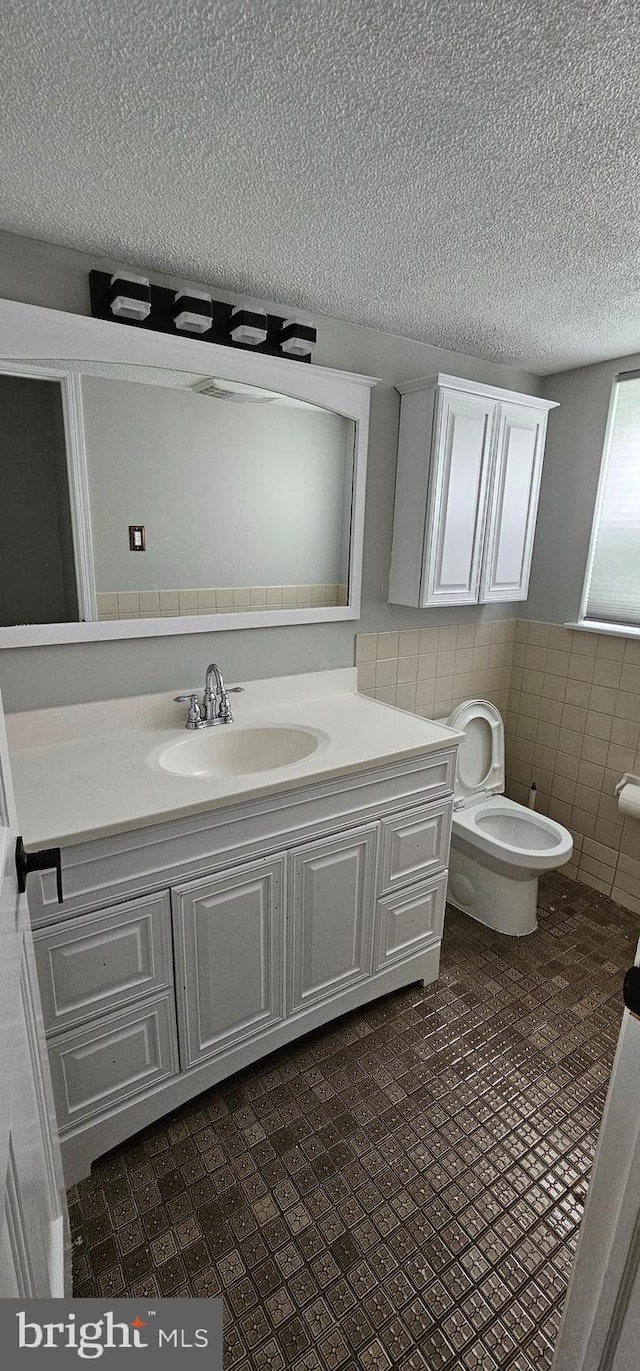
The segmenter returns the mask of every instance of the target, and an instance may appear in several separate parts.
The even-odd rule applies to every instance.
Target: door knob
[[[623,985],[623,997],[626,1008],[636,1017],[640,1019],[640,967],[633,965],[626,973]]]
[[[60,847],[40,850],[32,853],[26,853],[23,840],[20,835],[16,840],[15,861],[19,892],[24,893],[26,889],[26,876],[35,871],[41,871],[52,868],[56,870],[56,882],[58,902],[63,903],[61,860]]]

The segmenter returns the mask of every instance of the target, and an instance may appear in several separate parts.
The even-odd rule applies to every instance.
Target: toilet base
[[[468,847],[453,836],[450,853],[447,900],[455,907],[485,925],[499,932],[513,936],[525,936],[537,929],[537,910],[538,876],[523,868],[508,868],[502,863],[485,858],[481,863],[471,853]]]

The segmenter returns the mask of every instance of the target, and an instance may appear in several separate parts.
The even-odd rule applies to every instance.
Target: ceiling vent
[[[259,403],[263,404],[276,402],[280,398],[276,393],[253,386],[233,381],[219,380],[215,378],[206,378],[191,386],[194,392],[222,400],[238,403]]]

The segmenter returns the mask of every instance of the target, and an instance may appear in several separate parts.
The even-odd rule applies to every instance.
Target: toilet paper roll
[[[618,806],[621,813],[627,815],[640,819],[640,784],[635,784],[627,781],[622,788],[618,796]]]

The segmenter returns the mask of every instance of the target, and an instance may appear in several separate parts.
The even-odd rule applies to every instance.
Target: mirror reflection
[[[322,607],[347,604],[355,437],[355,421],[301,400],[237,382],[153,368],[105,363],[63,363],[74,384],[60,377],[60,364],[43,362],[23,368],[41,373],[0,376],[0,625],[64,623],[95,619],[102,621]]]
[[[77,622],[79,615],[69,495],[65,426],[60,381],[0,374],[0,618],[1,627],[21,623]]]

